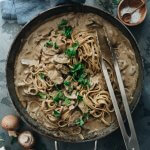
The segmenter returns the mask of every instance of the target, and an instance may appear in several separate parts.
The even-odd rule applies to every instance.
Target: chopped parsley
[[[46,76],[45,75],[42,71],[41,73],[39,73],[40,78],[43,80],[44,80]]]
[[[64,102],[66,106],[69,106],[71,103],[70,99],[66,98],[65,98]]]
[[[47,94],[45,93],[39,92],[35,95],[41,98],[42,99],[46,99],[47,98]]]
[[[65,98],[65,97],[62,91],[59,91],[55,97],[54,96],[53,101],[57,103],[61,100],[64,100]]]
[[[82,118],[80,118],[76,120],[75,123],[75,124],[79,126],[83,126],[84,124],[84,122]]]
[[[58,29],[61,30],[68,24],[68,21],[66,19],[62,19],[60,24],[58,24]]]
[[[88,113],[84,113],[82,117],[83,118],[78,118],[75,122],[75,124],[82,127],[89,118],[89,114]]]
[[[47,47],[54,47],[56,49],[60,48],[59,47],[56,42],[54,43],[50,40],[47,42],[46,42],[44,46]]]
[[[90,85],[89,80],[87,79],[85,74],[82,74],[79,78],[78,82],[83,86],[84,86],[84,87],[88,85],[89,87]]]
[[[61,114],[60,111],[55,110],[54,109],[53,114],[56,118],[60,118]]]
[[[68,81],[64,81],[64,85],[67,86],[69,86],[71,83]]]
[[[71,38],[72,31],[73,31],[72,27],[70,25],[66,25],[68,24],[68,21],[64,19],[62,19],[60,24],[58,24],[58,28],[59,30],[63,30],[63,32],[62,32],[66,37],[67,38]]]
[[[65,38],[71,38],[71,33],[72,35],[73,30],[71,26],[65,26],[63,30],[63,34],[67,37]]]
[[[54,44],[54,48],[56,49],[60,48],[59,47],[56,42]]]
[[[89,118],[89,113],[84,113],[82,118],[85,123]]]
[[[77,48],[79,47],[79,43],[77,42],[76,42],[72,44],[72,47],[68,48],[65,52],[66,55],[71,58],[76,56],[77,54]]]
[[[85,73],[85,68],[83,64],[81,63],[76,63],[78,64],[74,64],[70,72],[70,73],[77,82],[84,87],[88,86],[86,85],[90,86],[90,84],[86,74]]]
[[[47,47],[52,47],[53,46],[53,42],[50,40],[46,42],[44,46]]]
[[[83,100],[83,96],[77,95],[77,99],[78,101],[82,101]]]

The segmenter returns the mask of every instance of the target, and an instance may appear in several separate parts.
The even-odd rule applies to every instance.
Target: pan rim
[[[119,29],[121,32],[124,27],[124,32],[127,32],[125,33],[129,35],[132,40],[132,42],[133,42],[140,59],[141,74],[141,83],[140,92],[138,93],[138,97],[134,105],[135,106],[132,106],[131,112],[133,112],[138,103],[140,98],[143,85],[144,76],[143,73],[143,62],[139,49],[138,45],[134,37],[127,27],[121,23],[118,19],[114,17],[110,14],[102,10],[101,9],[86,5],[76,4],[64,4],[66,5],[61,5],[54,8],[51,8],[41,13],[28,22],[20,31],[16,36],[11,45],[8,53],[6,67],[6,78],[7,86],[12,102],[21,118],[29,127],[35,131],[40,134],[48,137],[51,139],[59,141],[62,141],[74,143],[80,143],[84,142],[93,141],[103,138],[108,135],[111,134],[118,129],[119,129],[119,126],[114,128],[115,129],[111,129],[111,132],[107,132],[107,134],[99,136],[98,134],[96,137],[95,137],[88,139],[83,140],[79,140],[73,141],[75,140],[61,139],[60,137],[56,137],[52,135],[44,133],[44,131],[40,130],[40,131],[31,123],[24,114],[24,112],[20,110],[19,109],[17,102],[14,100],[13,95],[11,91],[12,89],[12,85],[10,85],[9,75],[10,61],[10,56],[13,49],[14,44],[16,43],[17,39],[21,34],[25,30],[23,29],[28,28],[29,25],[37,21],[35,20],[37,19],[43,15],[48,12],[51,13],[51,11],[57,11],[57,9],[78,7],[77,6],[77,5],[84,9],[79,11],[85,13],[83,10],[86,8],[87,10],[88,8],[92,9],[92,12],[90,9],[89,13],[94,13],[93,10],[99,12],[96,14],[100,16],[105,13],[107,17],[104,18],[114,25],[119,27],[120,26],[121,29]],[[118,25],[117,25],[111,21],[112,20],[120,25]],[[110,20],[107,18],[111,18],[112,19]],[[32,118],[29,115],[30,119]],[[98,14],[98,13],[102,13],[100,14]],[[16,92],[15,94],[17,95]],[[64,13],[66,13],[65,11]],[[55,16],[54,14],[53,16]],[[132,43],[131,44],[132,46]],[[14,79],[14,76],[13,77]],[[19,101],[18,102],[19,104]]]

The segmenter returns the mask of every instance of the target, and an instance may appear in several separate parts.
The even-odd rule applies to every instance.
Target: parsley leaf
[[[85,123],[89,118],[89,114],[88,113],[84,113],[82,118]]]
[[[54,96],[53,101],[57,103],[61,100],[64,100],[65,97],[63,93],[61,92],[63,91],[59,91],[55,97]]]
[[[76,56],[77,55],[77,51],[75,50],[71,47],[72,48],[68,48],[65,52],[65,54],[71,58]]]
[[[72,35],[73,30],[71,26],[65,26],[64,29],[63,33],[66,37],[67,38],[71,38],[71,33]]]
[[[83,100],[83,96],[77,95],[77,99],[78,101],[82,101]]]
[[[35,95],[41,98],[42,99],[46,99],[47,97],[46,93],[39,92]]]
[[[71,83],[68,81],[64,81],[64,85],[67,86],[69,86]]]
[[[76,120],[75,123],[75,124],[79,126],[83,126],[84,124],[84,122],[82,118],[80,118]]]
[[[84,87],[88,85],[89,86],[90,86],[89,79],[88,81],[87,76],[85,72],[85,68],[83,64],[79,63],[75,64],[74,64],[70,72],[73,77],[77,82],[78,80],[78,83],[82,85]]]
[[[69,106],[71,103],[70,99],[67,98],[66,97],[64,102],[66,106]]]
[[[82,74],[79,78],[78,82],[83,86],[85,87],[87,84],[89,87],[90,83],[89,85],[89,80],[87,79],[85,75]]]
[[[79,46],[79,42],[77,40],[76,42],[72,44],[72,46],[76,51]]]
[[[69,56],[71,58],[76,56],[77,54],[77,48],[79,47],[79,43],[77,42],[76,42],[72,44],[72,47],[68,48],[65,52],[65,54]]]
[[[54,48],[56,49],[60,48],[59,47],[56,42],[54,44]]]
[[[46,47],[50,47],[53,46],[53,42],[49,40],[50,41],[46,42],[44,46]]]
[[[53,114],[56,118],[59,118],[61,115],[60,111],[55,110],[54,109]]]
[[[60,24],[58,24],[58,29],[61,30],[68,24],[68,21],[64,19],[62,19]]]
[[[41,73],[39,73],[40,78],[43,80],[44,80],[46,76],[45,75],[42,71]]]

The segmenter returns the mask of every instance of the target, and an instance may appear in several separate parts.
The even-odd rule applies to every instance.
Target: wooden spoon
[[[144,5],[145,5],[145,2],[142,4],[133,11],[130,13],[126,13],[122,16],[122,20],[127,23],[130,22],[132,14],[135,12]]]

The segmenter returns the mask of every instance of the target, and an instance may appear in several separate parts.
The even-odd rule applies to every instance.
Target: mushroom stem
[[[8,131],[8,135],[13,137],[17,137],[17,135],[16,131]]]

